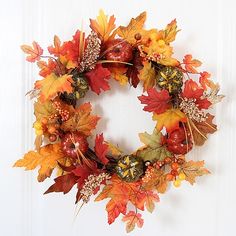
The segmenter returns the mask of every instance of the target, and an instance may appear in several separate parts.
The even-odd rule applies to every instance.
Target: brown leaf
[[[201,122],[197,122],[192,120],[189,120],[189,125],[190,133],[192,133],[195,145],[200,146],[202,146],[205,142],[207,139],[207,135],[210,134],[211,134],[217,131],[217,125],[213,124],[212,121],[214,117],[214,116],[208,113],[206,121]]]

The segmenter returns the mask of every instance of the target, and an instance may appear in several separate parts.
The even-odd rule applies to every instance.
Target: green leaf
[[[149,161],[153,162],[156,161],[160,161],[164,160],[165,157],[169,156],[169,157],[173,155],[167,150],[165,145],[163,145],[161,140],[163,135],[161,135],[163,134],[155,129],[151,135],[146,132],[144,133],[139,134],[140,139],[147,147],[137,152],[137,155],[145,161]]]

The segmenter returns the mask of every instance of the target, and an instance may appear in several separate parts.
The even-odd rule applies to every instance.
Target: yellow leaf
[[[44,102],[55,97],[56,96],[58,92],[68,92],[68,93],[72,92],[72,87],[71,85],[73,81],[72,80],[71,75],[68,75],[66,74],[60,77],[57,76],[53,73],[41,80],[35,82],[35,89],[39,89],[40,91],[39,95],[40,97],[40,101],[43,102]]]
[[[82,133],[87,136],[91,135],[92,130],[96,128],[97,123],[100,118],[91,114],[92,108],[90,103],[86,103],[75,109],[74,115],[69,118],[70,119],[64,122],[63,123],[61,127],[64,131],[78,131]]]
[[[61,146],[60,143],[56,143],[58,144],[50,144],[43,147],[39,148],[39,151],[31,151],[25,154],[23,158],[18,160],[14,165],[14,167],[25,167],[25,170],[32,170],[39,166],[40,166],[40,168],[38,172],[38,181],[40,182],[44,181],[47,177],[50,177],[53,170],[57,165],[57,161],[64,157],[64,155],[61,150]]]
[[[106,142],[106,143],[108,146],[109,151],[111,152],[112,156],[119,156],[123,153],[119,148],[119,147],[109,142]]]
[[[157,125],[156,126],[157,130],[162,130],[163,127],[165,127],[168,133],[174,130],[179,128],[179,122],[186,122],[187,120],[185,114],[178,109],[170,109],[165,112],[160,114],[154,114],[152,119],[157,121]]]
[[[125,67],[110,67],[109,69],[111,72],[112,79],[113,78],[118,81],[121,85],[126,85],[128,82],[128,78],[125,74],[127,70],[127,68]]]
[[[97,17],[97,20],[90,19],[90,28],[96,32],[102,41],[107,41],[109,38],[110,40],[110,35],[115,28],[115,18],[113,14],[108,20],[108,16],[104,14],[104,11],[100,9],[99,14]]]
[[[176,19],[175,19],[171,21],[166,27],[163,33],[164,33],[163,41],[164,40],[168,45],[171,41],[172,43],[175,39],[176,35],[180,30],[177,30],[177,24]]]
[[[143,64],[144,67],[140,70],[139,77],[140,80],[144,82],[143,83],[144,91],[145,91],[150,88],[154,87],[156,83],[156,73],[154,68],[153,68],[151,63],[147,61],[146,60]]]
[[[130,22],[127,27],[121,26],[116,30],[116,33],[122,38],[131,44],[135,44],[137,41],[135,38],[135,36],[138,32],[141,36],[143,32],[143,27],[146,20],[146,12],[144,12],[135,18],[132,18]]]

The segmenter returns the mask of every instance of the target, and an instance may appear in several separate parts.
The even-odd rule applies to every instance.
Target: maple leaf
[[[130,22],[127,27],[121,26],[118,29],[117,27],[116,33],[122,38],[131,44],[135,44],[137,41],[135,38],[135,36],[137,33],[142,34],[142,30],[145,22],[146,20],[146,12],[144,12],[135,18],[132,18]]]
[[[60,57],[58,56],[63,55],[63,47],[61,46],[61,42],[58,36],[56,34],[54,37],[54,44],[53,46],[49,46],[48,49],[49,53],[54,55],[55,56]]]
[[[39,89],[40,90],[40,94],[39,92],[41,102],[44,102],[55,97],[59,92],[63,93],[64,92],[70,93],[73,89],[71,85],[73,81],[71,75],[67,75],[67,74],[64,75],[59,77],[52,73],[45,78],[41,80],[35,82],[35,89]]]
[[[49,187],[47,191],[43,194],[47,194],[53,192],[63,192],[64,194],[68,193],[77,182],[78,179],[79,178],[72,173],[70,173],[58,177],[54,179],[55,183]]]
[[[90,103],[86,103],[79,106],[79,107],[75,109],[74,115],[70,117],[67,121],[63,122],[62,126],[60,127],[65,131],[78,131],[82,133],[87,136],[91,135],[92,130],[96,128],[97,123],[100,118],[91,114],[92,108],[91,104]]]
[[[123,153],[118,146],[113,144],[109,142],[106,142],[106,143],[108,146],[108,150],[111,154],[113,156],[119,156]]]
[[[191,161],[186,162],[182,165],[180,167],[180,171],[184,173],[186,177],[186,179],[185,180],[189,182],[189,183],[193,185],[195,183],[195,179],[196,177],[208,174],[210,174],[209,170],[208,170],[202,166],[204,166],[204,161],[197,161],[195,162],[191,160]]]
[[[198,72],[195,68],[199,67],[199,65],[200,67],[202,63],[198,60],[196,59],[192,59],[192,55],[189,54],[185,55],[185,56],[183,60],[183,65],[184,63],[185,67],[186,72],[196,74],[194,73],[198,73]]]
[[[152,162],[158,160],[162,161],[165,157],[170,156],[171,156],[171,153],[167,150],[165,145],[162,142],[163,135],[158,131],[155,128],[153,132],[151,135],[146,132],[144,133],[140,133],[139,136],[140,140],[146,145],[146,147],[137,151],[137,155],[145,161],[150,161]]]
[[[23,158],[18,160],[14,165],[14,167],[25,167],[25,170],[32,170],[39,166],[40,166],[40,168],[38,172],[38,181],[40,182],[44,181],[47,177],[50,177],[53,170],[57,165],[57,161],[64,157],[64,155],[62,152],[60,143],[55,143],[57,144],[49,144],[43,147],[39,148],[39,152],[31,151],[25,154]]]
[[[33,41],[32,45],[33,45],[32,47],[27,45],[22,45],[21,48],[22,49],[24,53],[28,54],[28,57],[27,55],[26,60],[30,62],[34,62],[40,59],[41,55],[43,54],[43,50],[39,45],[37,42]]]
[[[143,67],[140,71],[139,74],[139,78],[142,82],[143,80],[143,90],[146,91],[150,88],[154,87],[156,83],[156,74],[155,70],[152,66],[151,62],[146,61],[143,63]]]
[[[144,189],[143,190],[141,183],[137,182],[130,183],[123,181],[117,176],[113,175],[110,183],[105,186],[102,191],[97,197],[94,201],[100,201],[110,197],[110,199],[108,203],[106,209],[108,213],[108,222],[109,224],[113,223],[116,218],[121,214],[126,214],[127,205],[129,201],[137,208],[144,211],[144,205],[150,210],[152,210],[152,201],[159,201],[158,195]]]
[[[38,119],[40,122],[42,118],[46,118],[53,114],[57,113],[56,112],[55,108],[53,106],[51,101],[47,101],[43,103],[39,100],[37,100],[34,104],[34,113],[37,121]]]
[[[57,63],[51,59],[49,59],[48,62],[42,61],[38,61],[37,64],[40,69],[39,74],[40,76],[45,77],[46,77],[54,72],[57,66]]]
[[[110,16],[108,20],[108,16],[106,15],[105,14],[103,10],[100,10],[99,13],[98,17],[97,15],[97,20],[90,19],[90,28],[97,33],[100,39],[105,42],[106,41],[112,37],[110,35],[115,28],[116,27],[115,22],[116,19],[115,19],[114,15]]]
[[[193,137],[194,143],[194,144],[198,146],[202,146],[205,142],[207,139],[207,135],[210,134],[211,134],[217,131],[217,127],[212,121],[214,117],[214,116],[208,113],[206,121],[198,122],[194,121],[189,119],[189,123],[188,127]]]
[[[176,19],[175,19],[171,21],[166,27],[164,31],[164,35],[163,39],[168,45],[171,41],[172,43],[175,39],[176,35],[180,30],[177,30],[177,24]]]
[[[140,229],[143,225],[144,221],[142,218],[141,214],[140,213],[136,213],[133,211],[131,211],[123,217],[122,221],[125,222],[126,222],[126,232],[128,233],[134,230],[135,226],[139,227]]]
[[[104,67],[100,64],[97,64],[95,68],[92,70],[86,73],[85,75],[87,78],[92,91],[99,95],[101,92],[101,90],[105,91],[110,89],[110,87],[108,83],[108,79],[109,79],[111,74],[109,70],[106,68],[102,68]]]
[[[121,85],[126,85],[128,81],[128,77],[126,75],[127,68],[125,67],[109,67],[109,71],[111,72],[111,77],[118,81],[120,84]]]
[[[164,126],[165,127],[167,132],[169,133],[173,131],[174,130],[179,128],[179,122],[186,122],[187,120],[186,115],[178,109],[176,109],[172,108],[161,114],[154,114],[152,119],[157,121],[157,125],[156,126],[157,130],[162,130]]]
[[[168,181],[167,183],[165,172],[163,170],[152,167],[151,178],[149,176],[148,181],[144,182],[143,183],[143,187],[148,190],[151,190],[156,189],[158,193],[165,193],[167,189]],[[145,179],[145,176],[144,177]]]
[[[95,146],[94,148],[96,155],[103,164],[106,165],[109,161],[106,156],[108,152],[109,145],[104,142],[104,139],[103,134],[99,134],[101,135],[97,135],[95,139]]]
[[[171,98],[167,90],[161,90],[159,93],[155,88],[151,88],[147,90],[147,92],[148,96],[143,95],[138,97],[142,104],[146,104],[146,105],[143,110],[146,111],[150,112],[154,112],[157,114],[159,114],[165,112],[169,107],[170,109],[170,100]]]

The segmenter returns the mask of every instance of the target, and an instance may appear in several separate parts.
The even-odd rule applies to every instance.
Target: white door
[[[222,91],[226,96],[223,102],[217,106],[216,114],[219,131],[210,138],[205,146],[194,151],[193,155],[196,160],[205,159],[207,166],[213,174],[199,179],[194,187],[187,184],[178,189],[170,189],[165,195],[160,196],[161,200],[153,214],[144,213],[145,222],[143,228],[134,231],[131,235],[192,236],[236,236],[235,224],[236,196],[236,157],[235,153],[236,135],[236,115],[235,111],[236,103],[236,56],[236,17],[235,10],[236,6],[234,0],[180,0],[176,1],[160,0],[148,0],[144,1],[128,0],[111,1],[101,0],[0,0],[0,9],[0,132],[1,136],[0,145],[0,235],[9,236],[52,236],[77,235],[81,236],[100,235],[125,235],[124,224],[118,219],[111,227],[107,224],[105,208],[105,202],[90,203],[82,209],[74,221],[74,191],[66,195],[60,194],[43,195],[44,191],[53,183],[52,179],[40,184],[36,181],[36,171],[28,173],[20,169],[12,168],[13,163],[22,156],[24,152],[33,148],[33,132],[32,128],[33,116],[32,103],[24,95],[32,86],[37,77],[37,71],[36,66],[26,62],[19,46],[24,43],[30,44],[34,39],[45,47],[51,43],[54,35],[57,34],[63,40],[69,39],[75,31],[83,25],[83,29],[88,30],[89,18],[94,18],[102,7],[108,15],[114,14],[117,19],[117,24],[126,25],[131,18],[146,10],[148,17],[146,27],[162,28],[175,17],[181,30],[174,45],[176,54],[180,58],[189,52],[204,62],[204,68],[212,73],[214,80],[221,84]],[[113,82],[112,87],[115,91],[113,96],[105,94],[99,98],[91,97],[92,101],[97,104],[96,112],[106,118],[99,126],[99,131],[103,131],[107,138],[111,140],[121,140],[119,144],[127,151],[131,151],[140,145],[137,134],[145,130],[151,131],[153,127],[150,117],[142,111],[142,107],[135,98],[141,94],[141,88],[135,91],[124,88],[119,90],[119,86]]]

